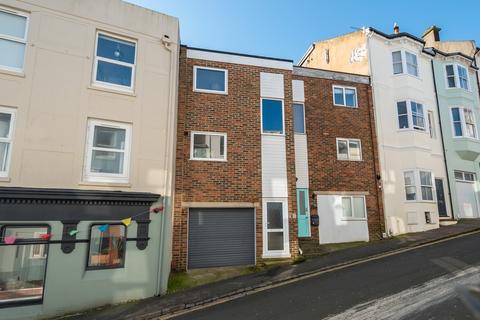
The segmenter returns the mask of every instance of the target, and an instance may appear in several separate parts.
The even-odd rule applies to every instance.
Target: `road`
[[[360,320],[385,319],[394,320],[406,319],[411,320],[422,319],[475,319],[459,298],[455,289],[460,285],[480,283],[480,234],[478,233],[407,252],[324,274],[257,293],[180,316],[174,319],[181,320],[193,319],[198,320],[238,320],[255,319],[290,320],[297,319]]]

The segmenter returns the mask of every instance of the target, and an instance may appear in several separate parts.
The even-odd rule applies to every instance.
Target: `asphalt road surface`
[[[179,316],[175,319],[215,320],[258,319],[286,320],[313,319],[343,320],[402,319],[414,320],[419,319],[475,319],[470,311],[461,300],[456,289],[462,285],[480,283],[480,233],[478,233],[396,255],[368,262],[268,290]]]

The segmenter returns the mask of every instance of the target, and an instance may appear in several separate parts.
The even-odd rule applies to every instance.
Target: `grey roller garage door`
[[[255,238],[254,209],[205,209],[189,209],[189,216],[188,260],[188,269],[198,268],[255,264]]]

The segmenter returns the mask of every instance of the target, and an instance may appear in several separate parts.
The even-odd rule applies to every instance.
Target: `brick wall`
[[[308,148],[310,195],[311,214],[317,214],[315,191],[367,191],[366,202],[368,217],[368,226],[371,239],[379,239],[384,229],[384,219],[382,205],[380,182],[377,178],[379,168],[372,99],[370,85],[364,84],[294,75],[294,79],[303,80],[305,87],[305,107],[306,129]],[[345,161],[337,160],[336,138],[355,138],[361,140],[363,161]],[[332,84],[357,87],[358,108],[347,108],[333,105]],[[318,238],[318,227],[312,227],[312,237]]]
[[[293,117],[291,107],[291,85],[292,75],[291,71],[272,69],[186,58],[186,48],[182,47],[180,58],[179,93],[177,143],[172,265],[174,270],[185,270],[187,263],[188,231],[187,227],[188,209],[182,207],[182,202],[248,202],[260,204],[256,209],[256,242],[257,262],[261,261],[262,249],[262,218],[261,143],[260,103],[260,72],[283,73],[285,83],[285,116],[287,163],[287,173],[289,188],[289,210],[291,253],[295,256],[298,252],[296,217],[294,144],[293,143]],[[190,161],[190,131],[202,131],[223,132],[227,134],[227,162],[205,161]],[[228,69],[228,95],[193,92],[193,69],[194,65]]]

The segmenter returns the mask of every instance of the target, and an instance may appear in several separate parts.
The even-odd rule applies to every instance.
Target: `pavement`
[[[457,224],[430,231],[405,235],[390,239],[373,242],[369,245],[347,249],[310,259],[300,264],[279,266],[260,272],[220,281],[162,297],[154,297],[131,303],[107,307],[67,317],[74,320],[141,319],[154,319],[162,316],[167,317],[216,304],[212,307],[186,314],[178,319],[290,319],[294,318],[308,319],[315,314],[315,319],[342,311],[360,301],[368,299],[377,299],[392,293],[394,289],[405,289],[442,273],[445,269],[434,263],[434,269],[423,260],[420,252],[431,249],[427,244],[480,230],[480,220],[463,220]],[[435,248],[431,254],[450,252],[444,248],[459,240],[451,240],[430,246]],[[469,243],[470,248],[475,254],[469,265],[477,262],[473,259],[477,257],[480,264],[480,254],[478,248],[480,236],[465,236],[474,239],[475,248]],[[347,270],[361,273],[349,278],[350,281],[337,282],[338,277],[348,277]],[[307,313],[303,314],[288,301],[297,301]],[[319,298],[318,292],[329,293],[331,300]],[[461,260],[462,254],[469,255],[471,251],[458,253],[454,259]],[[399,283],[386,284],[393,279],[400,279]],[[384,258],[382,257],[399,252],[405,253]],[[349,267],[363,262],[360,268]],[[348,301],[341,302],[344,296],[350,297]],[[331,319],[352,319],[346,316]],[[301,301],[309,301],[312,305],[306,305]],[[452,253],[457,252],[455,244],[452,249]],[[405,255],[414,257],[410,262]],[[364,319],[382,319],[373,317]],[[271,300],[276,296],[278,301]],[[312,288],[311,283],[317,283]]]

